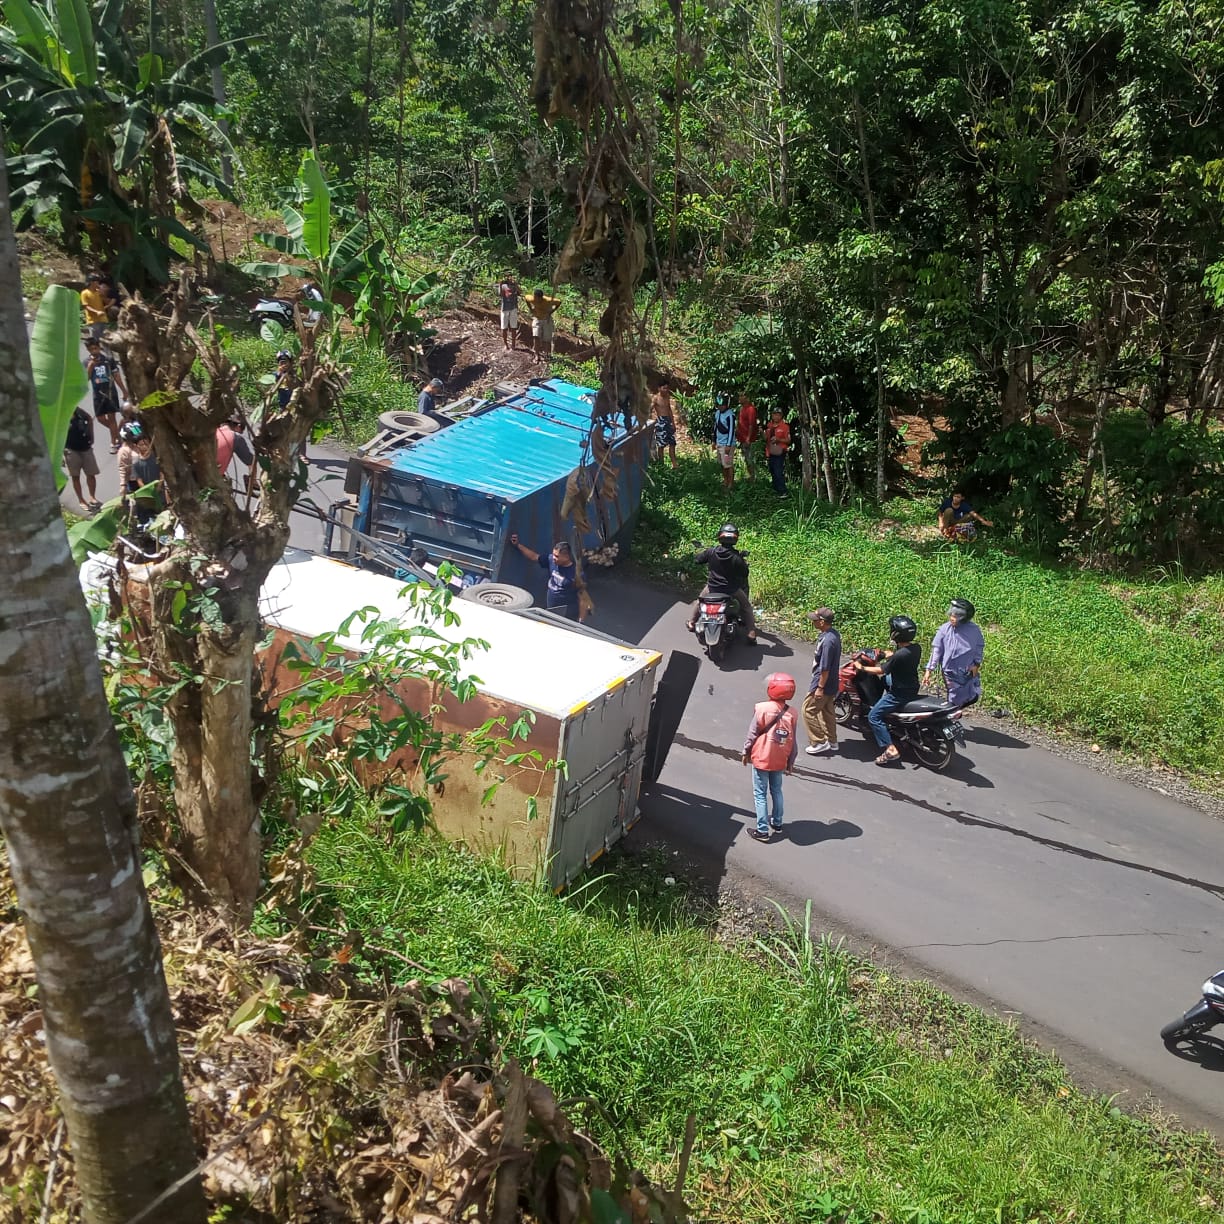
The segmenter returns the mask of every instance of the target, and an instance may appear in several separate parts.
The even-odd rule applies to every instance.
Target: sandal
[[[900,752],[890,754],[887,750],[875,759],[874,763],[878,766],[886,766],[900,759]]]

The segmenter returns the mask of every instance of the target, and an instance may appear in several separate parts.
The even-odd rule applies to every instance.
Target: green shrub
[[[731,1224],[793,1224],[804,1221],[970,1224],[1048,1220],[1139,1221],[1149,1224],[1209,1224],[1224,1188],[1214,1147],[1206,1138],[1173,1140],[1072,1089],[1060,1065],[1024,1044],[1014,1031],[921,985],[892,981],[813,934],[809,920],[786,920],[756,944],[730,948],[710,937],[707,909],[664,853],[607,857],[605,873],[560,898],[428,835],[390,839],[376,826],[352,818],[327,822],[309,853],[317,880],[309,901],[343,914],[343,923],[409,960],[400,973],[439,980],[455,975],[478,979],[493,1040],[549,1084],[599,1140],[670,1184],[687,1115],[696,1115],[696,1137],[687,1189],[700,1218]]]

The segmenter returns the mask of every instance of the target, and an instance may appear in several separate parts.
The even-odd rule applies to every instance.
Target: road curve
[[[837,757],[799,755],[795,776],[786,781],[786,830],[764,846],[750,839],[751,785],[739,756],[751,711],[771,670],[790,671],[804,693],[811,664],[811,645],[762,634],[763,647],[734,649],[721,669],[708,662],[684,628],[685,608],[675,597],[612,573],[594,578],[595,626],[666,653],[680,651],[700,658],[700,669],[660,779],[642,795],[643,823],[725,872],[754,876],[760,891],[792,904],[810,900],[827,927],[880,955],[1013,1018],[1043,1045],[1053,1046],[1091,1090],[1119,1095],[1119,1105],[1139,1105],[1149,1094],[1187,1124],[1224,1132],[1224,1048],[1206,1066],[1171,1055],[1158,1038],[1159,1027],[1195,1001],[1200,983],[1224,964],[1224,822],[1028,743],[1020,730],[1010,733],[968,722],[966,748],[943,775],[915,766],[880,768],[872,763],[877,751],[859,732],[844,733]],[[935,626],[921,626],[927,644]]]

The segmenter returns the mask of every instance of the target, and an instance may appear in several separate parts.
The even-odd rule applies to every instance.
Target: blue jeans
[[[760,833],[767,834],[771,823],[767,814],[767,795],[772,798],[772,828],[777,830],[782,828],[784,811],[783,800],[783,770],[764,771],[752,766],[754,800],[757,819],[757,828]]]
[[[872,707],[868,713],[867,718],[878,746],[882,749],[887,749],[893,742],[890,734],[884,722],[884,715],[905,704],[909,699],[898,699],[891,691],[886,689],[884,693]]]
[[[785,455],[766,455],[774,490],[779,493],[786,493],[787,489],[784,469]]]

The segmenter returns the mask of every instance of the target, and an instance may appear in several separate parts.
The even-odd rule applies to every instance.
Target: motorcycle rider
[[[917,624],[907,615],[893,615],[889,621],[889,633],[895,649],[886,653],[880,665],[870,665],[860,660],[855,661],[856,670],[884,677],[885,691],[872,707],[867,716],[874,738],[882,751],[875,761],[877,766],[886,766],[899,759],[900,753],[893,741],[884,719],[885,715],[917,698],[920,690],[918,671],[921,658],[921,647],[915,640],[917,636]]]
[[[687,628],[692,633],[695,629],[702,600],[721,597],[732,598],[737,602],[749,642],[756,642],[756,626],[753,610],[747,593],[748,563],[736,547],[740,533],[734,523],[723,523],[719,531],[716,546],[696,554],[696,562],[707,565],[707,582],[698,599],[692,604]]]
[[[977,700],[981,694],[980,672],[984,653],[984,638],[980,627],[973,622],[976,607],[967,599],[957,597],[950,601],[947,620],[934,635],[931,654],[923,678],[923,685],[929,684],[933,670],[941,669],[946,686],[949,704],[961,707]]]

